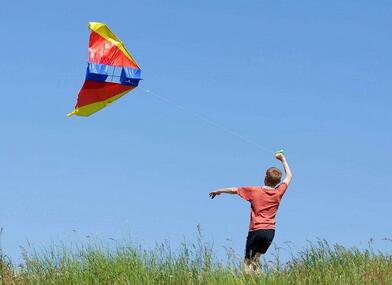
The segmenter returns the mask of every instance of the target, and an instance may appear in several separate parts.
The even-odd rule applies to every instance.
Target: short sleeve
[[[285,193],[288,187],[288,185],[284,182],[280,184],[279,184],[276,189],[278,192],[280,197],[282,197]]]
[[[238,193],[240,197],[241,197],[245,200],[247,201],[251,201],[252,200],[253,192],[253,188],[251,187],[239,187],[238,189]]]

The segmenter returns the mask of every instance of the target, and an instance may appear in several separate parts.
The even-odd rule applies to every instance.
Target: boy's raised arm
[[[287,183],[285,184],[289,185],[292,179],[292,174],[291,170],[283,153],[277,153],[275,156],[277,159],[281,161],[285,171],[286,175],[286,176],[283,181],[283,183]]]
[[[238,187],[232,187],[228,188],[224,188],[218,189],[209,193],[209,195],[211,198],[212,199],[219,195],[223,193],[226,194],[238,194]]]

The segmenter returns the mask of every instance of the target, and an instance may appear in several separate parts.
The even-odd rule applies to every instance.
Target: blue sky
[[[85,241],[86,234],[101,239],[130,237],[148,247],[167,238],[175,245],[185,238],[194,239],[197,224],[201,225],[206,239],[212,242],[222,255],[223,246],[231,246],[242,255],[248,225],[249,205],[238,197],[226,196],[210,201],[207,193],[217,187],[261,184],[266,167],[279,165],[272,155],[277,148],[284,147],[295,177],[279,209],[276,242],[279,246],[290,240],[298,250],[318,237],[350,246],[365,246],[370,238],[374,238],[378,248],[390,251],[390,245],[381,239],[392,236],[390,215],[391,187],[391,98],[392,2],[386,1],[118,1],[6,1],[0,11],[0,23],[3,28],[0,65],[2,106],[0,114],[0,225],[3,229],[2,248],[17,261],[21,246],[29,242],[38,247],[61,241]],[[144,80],[139,88],[108,108],[88,118],[66,118],[65,114],[72,110],[85,73],[88,38],[87,21],[104,21],[125,43],[142,68]],[[194,113],[199,113],[213,121],[256,142],[269,151],[262,151],[230,134],[199,119]],[[169,105],[144,91],[148,89],[174,103]]]

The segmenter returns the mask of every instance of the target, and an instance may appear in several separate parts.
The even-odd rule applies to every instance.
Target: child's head
[[[265,178],[264,182],[266,186],[274,187],[281,182],[282,173],[278,168],[274,167],[271,167],[267,169]]]

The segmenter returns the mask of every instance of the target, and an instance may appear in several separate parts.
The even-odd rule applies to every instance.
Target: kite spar
[[[141,69],[135,60],[127,50],[122,42],[105,24],[97,22],[89,22],[88,26],[91,31],[90,36],[88,54],[88,63],[85,81],[78,95],[77,102],[73,111],[66,116],[70,116],[74,115],[83,116],[89,116],[110,104],[138,86],[138,84],[141,79]]]

